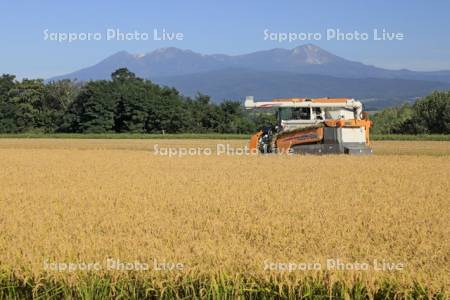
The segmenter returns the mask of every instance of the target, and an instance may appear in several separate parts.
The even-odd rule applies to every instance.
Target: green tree
[[[12,125],[11,132],[24,132],[32,130],[39,127],[41,124],[43,110],[45,98],[45,86],[42,80],[34,80],[24,79],[22,82],[15,84],[13,88],[9,91],[6,102],[8,107],[7,114],[3,116],[8,120],[7,122]]]
[[[112,74],[112,85],[115,103],[114,118],[114,130],[117,132],[145,132],[146,128],[146,120],[148,115],[147,111],[148,101],[148,95],[149,91],[146,88],[146,83],[141,79],[136,77],[134,73],[128,71],[128,70],[124,68],[118,70]]]
[[[440,134],[444,133],[446,134],[450,133],[450,91],[445,92],[434,92],[426,97],[418,101],[413,105],[414,113],[409,126],[413,133],[423,133]]]
[[[15,75],[3,74],[0,78],[0,133],[17,132],[17,128],[15,120],[15,115],[16,107],[9,99],[11,90],[14,89],[17,83],[15,80]]]
[[[149,105],[147,123],[147,131],[152,132],[159,133],[163,132],[168,133],[175,133],[183,131],[187,127],[187,120],[186,113],[183,108],[183,100],[176,89],[165,87],[160,87],[147,81],[147,82],[151,88],[152,92],[149,96]]]
[[[46,132],[55,132],[61,127],[63,120],[63,116],[71,104],[75,99],[79,91],[78,87],[74,83],[69,80],[63,80],[61,81],[51,82],[46,85],[44,101],[40,111],[38,124],[36,126]]]
[[[378,134],[385,134],[402,133],[403,129],[404,123],[411,119],[414,113],[413,109],[410,105],[406,103],[401,106],[397,107],[387,108],[375,114],[372,118],[374,125],[372,132]]]
[[[62,131],[89,133],[101,133],[113,131],[114,125],[114,117],[115,103],[113,86],[111,82],[101,80],[103,81],[91,81],[84,86],[74,101],[70,106],[67,113],[64,117],[64,121],[62,127]]]

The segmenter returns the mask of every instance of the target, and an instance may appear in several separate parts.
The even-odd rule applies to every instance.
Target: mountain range
[[[240,100],[251,94],[257,99],[268,99],[278,97],[351,97],[361,99],[368,108],[374,109],[414,100],[435,90],[450,89],[450,71],[421,72],[408,70],[390,70],[364,64],[342,58],[311,44],[307,44],[291,49],[278,48],[234,56],[222,54],[205,55],[188,50],[184,50],[172,47],[159,49],[144,55],[137,55],[122,51],[112,55],[92,66],[68,74],[55,77],[48,80],[70,79],[82,81],[102,79],[109,79],[112,72],[118,68],[125,67],[140,77],[152,80],[157,83],[175,87],[187,96],[193,96],[198,92],[210,95],[214,101],[219,102],[225,99]]]

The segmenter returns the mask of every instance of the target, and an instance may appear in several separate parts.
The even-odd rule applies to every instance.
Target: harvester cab
[[[274,99],[270,101],[254,101],[253,97],[248,96],[245,101],[245,109],[277,109],[277,124],[271,127],[264,128],[251,137],[249,144],[251,150],[257,149],[262,153],[288,153],[311,154],[371,154],[372,150],[369,135],[369,130],[372,123],[368,118],[368,114],[364,113],[362,103],[350,98],[317,98],[313,99],[303,98]]]

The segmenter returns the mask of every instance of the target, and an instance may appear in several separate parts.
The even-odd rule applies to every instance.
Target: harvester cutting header
[[[301,98],[274,99],[270,101],[259,101],[255,102],[252,96],[248,96],[245,101],[245,109],[264,109],[273,108],[277,109],[277,124],[263,129],[251,137],[249,146],[251,150],[258,149],[262,153],[277,153],[281,152],[288,153],[315,154],[336,154],[340,153],[351,154],[371,154],[372,150],[370,146],[369,133],[371,122],[368,118],[368,114],[363,112],[363,106],[361,102],[350,98],[317,98],[313,99]]]

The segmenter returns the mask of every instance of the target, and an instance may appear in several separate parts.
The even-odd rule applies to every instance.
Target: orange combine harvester
[[[363,112],[362,102],[349,98],[317,98],[313,99],[301,98],[274,99],[270,101],[254,101],[253,97],[248,96],[245,101],[245,109],[277,109],[277,124],[263,129],[252,136],[249,145],[251,150],[258,150],[262,153],[289,153],[312,154],[372,154],[369,136],[369,130],[372,123],[368,118],[368,114]]]

